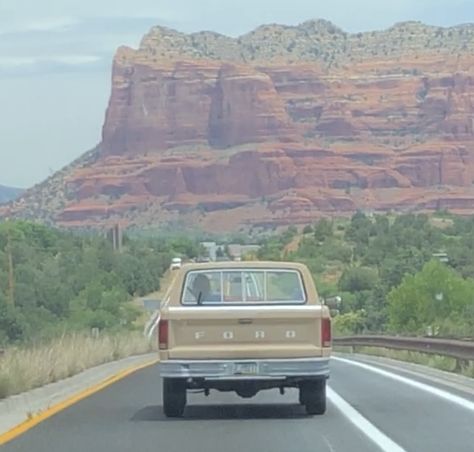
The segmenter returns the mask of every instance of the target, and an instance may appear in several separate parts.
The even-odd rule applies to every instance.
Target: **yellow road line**
[[[50,417],[65,409],[90,396],[126,377],[140,370],[158,363],[158,360],[153,360],[143,364],[132,366],[117,373],[100,382],[85,389],[43,411],[19,424],[8,431],[0,435],[0,446],[14,439]]]

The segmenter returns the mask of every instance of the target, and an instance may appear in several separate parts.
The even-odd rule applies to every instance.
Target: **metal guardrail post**
[[[455,372],[459,373],[461,372],[469,366],[469,362],[471,361],[464,359],[460,359],[458,358],[456,359]]]

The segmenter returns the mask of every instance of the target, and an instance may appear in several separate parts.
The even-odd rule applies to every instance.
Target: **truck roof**
[[[199,270],[231,269],[253,268],[272,269],[291,269],[301,271],[303,271],[308,268],[303,264],[295,262],[269,261],[223,261],[219,262],[193,263],[184,264],[181,269],[182,271]]]

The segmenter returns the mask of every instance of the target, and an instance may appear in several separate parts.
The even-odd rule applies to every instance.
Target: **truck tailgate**
[[[168,358],[172,359],[269,358],[290,358],[323,356],[321,344],[321,325],[322,305],[286,306],[265,306],[241,307],[231,306],[220,308],[202,306],[188,307],[170,307],[166,317],[169,323]]]

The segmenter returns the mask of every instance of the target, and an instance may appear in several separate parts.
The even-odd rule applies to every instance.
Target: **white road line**
[[[329,386],[327,389],[327,397],[336,408],[356,427],[373,442],[384,452],[407,452],[403,448],[396,443],[381,431],[354,408],[333,390]]]
[[[352,360],[333,356],[331,359],[352,365],[378,374],[383,376],[403,383],[429,393],[437,396],[457,405],[474,412],[474,403],[466,399],[446,391],[415,380],[372,366],[367,364]]]

